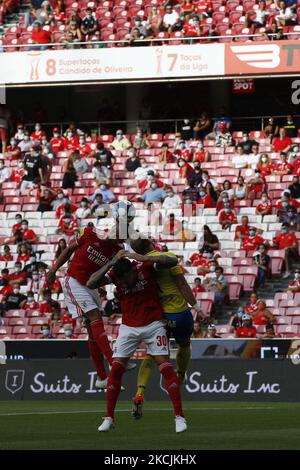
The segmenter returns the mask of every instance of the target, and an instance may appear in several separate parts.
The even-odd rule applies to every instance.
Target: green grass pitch
[[[139,421],[133,420],[130,413],[131,405],[128,401],[118,403],[116,428],[108,433],[98,433],[97,428],[105,414],[103,402],[88,401],[0,401],[0,427],[1,431],[0,450],[25,449],[47,449],[134,450],[138,449],[149,450],[162,449],[166,450],[245,449],[300,449],[300,403],[284,403],[190,402],[184,403],[188,422],[188,432],[176,435],[171,407],[168,402],[160,402],[146,401],[144,408],[144,417]]]

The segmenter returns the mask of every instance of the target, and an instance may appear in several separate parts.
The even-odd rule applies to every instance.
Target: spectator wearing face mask
[[[78,148],[79,142],[79,136],[74,131],[72,128],[69,128],[66,133],[64,146],[65,144],[65,150],[67,150],[73,152]]]
[[[69,212],[66,212],[60,217],[58,227],[58,233],[61,233],[67,236],[71,236],[74,235],[74,231],[78,229],[78,225],[77,222],[76,217]]]
[[[196,203],[198,201],[199,197],[199,192],[198,188],[195,184],[194,180],[192,180],[188,179],[188,186],[183,190],[182,195],[182,199],[184,203],[188,200],[192,200],[191,201]]]
[[[55,336],[53,336],[49,325],[48,323],[43,323],[45,324],[41,325],[41,333],[42,334],[38,335],[38,339],[55,339]]]
[[[13,261],[13,255],[11,253],[9,245],[4,245],[3,250],[3,254],[1,254],[0,259],[0,261],[8,262],[9,261]]]
[[[210,268],[211,272],[205,276],[203,283],[205,287],[208,292],[214,292],[215,296],[215,303],[221,303],[224,301],[227,294],[227,282],[223,274],[223,268],[219,266],[211,266]]]
[[[177,146],[175,147],[174,154],[178,159],[182,159],[186,162],[188,162],[192,161],[192,153],[190,149],[188,148],[186,143],[185,140],[181,139],[180,139]]]
[[[5,312],[9,310],[22,309],[25,304],[27,299],[26,296],[20,293],[20,284],[16,282],[15,281],[12,285],[13,290],[9,293],[3,298],[2,299],[0,310],[2,310],[2,312]]]
[[[108,204],[114,201],[115,201],[116,198],[113,192],[110,190],[108,185],[101,183],[99,187],[90,198],[91,201],[94,202],[97,195],[97,194],[101,194],[102,196],[103,203]]]
[[[300,151],[299,146],[298,144],[294,144],[290,149],[288,153],[288,163],[290,163],[293,167],[293,174],[297,174],[297,172],[300,162]]]
[[[166,188],[165,187],[166,196],[162,205],[163,209],[167,209],[165,210],[172,209],[176,209],[181,207],[181,203],[182,203],[180,196],[178,194],[174,194],[174,192],[172,188],[170,187]]]
[[[63,333],[65,338],[63,339],[77,339],[78,337],[78,336],[74,334],[74,329],[72,325],[68,324],[67,324],[65,325],[64,326],[64,333]]]
[[[42,185],[39,190],[37,195],[37,199],[39,203],[37,210],[39,212],[49,212],[53,210],[53,201],[54,201],[57,194],[57,193],[50,188],[46,187]]]
[[[292,165],[289,164],[287,160],[287,154],[284,152],[280,152],[280,161],[274,165],[272,174],[281,176],[289,174],[292,172]]]
[[[201,205],[205,207],[203,208],[214,208],[216,205],[215,201],[208,191],[208,187],[206,185],[206,188],[200,187],[199,192],[199,198],[197,202],[198,205]]]
[[[55,154],[56,154],[65,150],[66,148],[66,144],[65,139],[60,133],[59,128],[55,127],[56,128],[53,128],[52,134],[53,136],[50,141],[50,144]]]
[[[247,304],[244,309],[245,311],[245,313],[247,313],[251,316],[258,310],[257,303],[258,299],[257,294],[253,292],[250,296],[250,304]]]
[[[257,229],[254,227],[250,227],[249,230],[249,236],[246,236],[243,241],[241,249],[243,250],[250,251],[256,250],[260,244],[263,244],[267,242],[259,235],[258,236]]]
[[[261,201],[256,207],[256,214],[261,215],[268,215],[272,214],[272,203],[268,196],[266,192],[263,192],[262,194]]]
[[[84,197],[81,199],[80,206],[75,212],[75,215],[78,220],[79,218],[79,220],[88,218],[91,214],[91,211],[89,207],[89,202],[87,198]]]
[[[43,131],[40,124],[38,123],[36,123],[34,132],[32,132],[30,136],[32,141],[37,142],[41,142],[43,138],[46,138],[46,134],[45,131]]]
[[[90,146],[86,141],[84,136],[82,135],[79,136],[79,141],[78,145],[77,150],[79,153],[81,158],[88,158],[92,156],[94,152],[92,150]]]
[[[22,264],[19,260],[15,263],[14,270],[10,275],[9,273],[8,280],[9,284],[13,285],[15,283],[26,285],[27,279],[27,277],[26,272],[22,271]]]
[[[6,167],[3,159],[0,159],[0,186],[5,182],[10,180],[11,176],[11,172],[10,168]]]
[[[24,156],[26,152],[29,152],[32,146],[35,142],[33,141],[31,141],[30,136],[28,131],[25,131],[23,140],[19,141],[18,144],[19,149],[20,147],[22,157]]]
[[[98,220],[108,217],[108,210],[107,203],[104,203],[103,200],[102,194],[97,194],[94,202],[91,207],[91,215],[97,217],[97,221]]]
[[[230,132],[229,131],[225,122],[223,124],[223,122],[219,124],[219,130],[216,132],[215,145],[219,147],[225,147],[233,145],[233,140]]]
[[[192,288],[192,292],[193,292],[195,296],[199,293],[201,293],[206,292],[201,282],[201,278],[200,277],[196,277],[194,280],[194,287]]]
[[[286,136],[285,129],[280,127],[279,132],[279,137],[275,137],[272,142],[272,147],[274,152],[281,152],[285,153],[288,152],[292,144],[292,142],[291,138]]]
[[[110,180],[111,172],[98,161],[95,161],[93,165],[92,172],[92,174],[95,180],[95,185],[98,186],[101,184],[109,184]]]
[[[127,137],[123,134],[123,131],[119,129],[120,130],[117,130],[115,139],[113,141],[110,145],[110,148],[119,151],[123,151],[131,147],[131,144]]]
[[[237,222],[237,218],[235,213],[233,209],[231,209],[230,204],[229,202],[228,202],[224,204],[224,208],[220,210],[219,217],[219,222],[222,227],[223,230],[228,229],[230,229],[231,225],[236,224]]]
[[[221,336],[217,334],[217,332],[216,328],[214,324],[210,324],[209,326],[208,324],[207,330],[204,337],[207,338],[221,338]]]
[[[44,277],[39,275],[38,266],[38,264],[35,269],[32,271],[31,275],[31,279],[29,279],[27,286],[28,290],[33,292],[34,294],[39,295],[45,287],[45,279]]]
[[[31,229],[29,229],[27,220],[23,219],[22,222],[21,228],[22,236],[23,240],[24,240],[30,244],[33,244],[37,242],[38,240],[38,238],[35,232]]]
[[[144,158],[140,158],[140,167],[136,169],[134,173],[135,175],[135,179],[137,183],[138,187],[146,180],[147,180],[149,170],[150,171],[152,171],[155,176],[155,170],[151,167],[148,164]]]
[[[20,123],[20,124],[17,125],[17,131],[13,137],[17,142],[19,142],[23,140],[26,132],[27,132],[25,128],[24,129],[24,125]]]
[[[138,168],[140,167],[140,160],[136,153],[136,151],[134,147],[131,147],[129,150],[129,157],[126,161],[125,166],[127,171],[129,172],[133,172]]]
[[[280,223],[286,223],[290,225],[290,227],[295,228],[296,228],[297,231],[300,227],[300,217],[295,206],[294,204],[293,206],[293,201],[289,198],[285,196],[287,198],[286,199],[280,202],[280,207],[277,211],[277,216],[279,224]]]
[[[18,144],[18,142],[13,136],[10,140],[10,144],[7,147],[5,155],[5,158],[11,160],[19,160],[21,157],[21,149]]]
[[[34,292],[30,291],[28,291],[27,294],[27,298],[26,302],[23,307],[26,312],[28,311],[39,310],[40,304],[35,300],[34,296]]]
[[[24,162],[20,160],[21,161],[18,161],[17,167],[14,167],[10,180],[13,182],[17,183],[17,187],[19,188],[23,179],[25,172]]]
[[[206,252],[212,253],[216,250],[220,250],[220,243],[218,238],[216,234],[213,233],[210,229],[208,225],[204,225],[203,228],[203,236],[204,234],[203,244],[201,248],[200,249],[203,253]]]
[[[290,271],[292,259],[298,259],[298,242],[295,233],[290,230],[289,224],[283,222],[281,231],[273,240],[273,245],[275,249],[284,250],[285,252],[285,272],[282,278],[287,278],[291,275]]]
[[[253,255],[253,263],[258,267],[257,286],[258,287],[263,287],[267,276],[270,271],[270,258],[268,254],[267,253],[267,249],[265,244],[260,244],[258,248],[258,253]]]
[[[290,192],[291,198],[296,199],[300,199],[300,189],[299,176],[294,176],[292,182],[292,183],[288,188],[288,189]]]
[[[150,168],[147,173],[147,177],[143,180],[138,183],[138,187],[141,191],[143,193],[152,186],[153,183],[156,183],[158,188],[162,188],[164,187],[164,183],[163,182],[159,180],[158,176],[154,170],[150,170]]]
[[[272,174],[274,166],[270,157],[266,154],[261,154],[261,155],[257,164],[256,167],[259,170],[261,175],[265,177],[266,176],[268,176]]]
[[[22,195],[26,195],[28,191],[28,188],[33,188],[34,184],[38,183],[45,184],[43,173],[43,168],[41,156],[41,149],[40,145],[34,145],[31,150],[30,153],[26,155],[24,159],[25,173],[23,177],[20,189]]]
[[[288,292],[296,293],[300,292],[300,270],[298,269],[296,269],[294,273],[294,278],[290,283],[288,287]]]
[[[239,169],[248,168],[249,166],[249,157],[244,151],[243,147],[239,144],[236,148],[236,153],[234,157],[232,159],[232,163],[234,166],[234,168]]]
[[[249,135],[247,132],[243,132],[242,140],[239,144],[239,146],[241,146],[243,150],[244,154],[248,155],[251,154],[252,147],[255,145],[259,146],[258,142],[253,139],[251,139],[250,140]]]
[[[275,323],[275,318],[269,309],[267,309],[265,300],[259,299],[257,302],[257,306],[258,308],[256,312],[254,313],[252,317],[254,325],[264,325],[271,324]]]
[[[78,150],[75,150],[73,153],[74,160],[73,161],[73,165],[77,175],[81,175],[88,172],[89,170],[89,166],[86,159],[80,156],[80,154]]]
[[[98,31],[99,27],[97,19],[93,16],[93,12],[91,8],[88,7],[86,10],[86,15],[82,20],[81,27],[81,31],[83,35],[88,36],[92,35]]]
[[[22,243],[18,248],[18,252],[17,261],[19,261],[23,263],[27,263],[29,261],[31,253],[26,243]]]
[[[169,150],[169,146],[168,143],[163,143],[161,147],[161,151],[158,155],[159,159],[160,162],[165,164],[172,163],[176,162],[176,158],[173,153]]]
[[[133,137],[133,147],[138,150],[140,149],[144,149],[151,148],[151,145],[146,136],[141,128],[139,128],[138,127],[137,132]]]
[[[59,310],[60,312],[60,304],[52,298],[51,292],[48,288],[43,291],[43,300],[40,305],[40,310],[41,314],[46,315],[52,314],[54,310]]]
[[[241,326],[236,329],[236,334],[234,335],[238,338],[256,338],[257,334],[257,332],[256,328],[252,325],[252,321],[251,316],[247,314],[243,314],[242,319],[242,326]]]
[[[250,229],[248,216],[242,216],[241,221],[241,225],[237,225],[235,229],[235,236],[234,240],[237,241],[243,241],[247,236],[248,238]]]
[[[232,199],[231,200],[227,191],[222,191],[217,201],[216,208],[218,214],[222,209],[224,209],[226,204],[230,204],[229,205],[233,210],[234,205],[234,201]]]
[[[206,150],[204,149],[203,144],[202,142],[198,142],[197,146],[197,150],[194,152],[193,159],[194,163],[202,163],[210,161],[210,153]]]
[[[194,253],[186,263],[189,266],[197,267],[197,274],[202,276],[210,272],[210,263],[212,260],[212,253],[206,252],[202,252],[199,249],[199,253]]]
[[[201,166],[199,161],[195,160],[193,165],[194,165],[193,171],[191,171],[188,175],[188,179],[189,181],[193,181],[196,186],[200,185],[202,182],[202,173]]]
[[[158,187],[158,185],[156,181],[155,181],[151,183],[151,187],[147,190],[146,190],[142,196],[138,196],[140,197],[138,198],[144,202],[146,206],[153,203],[162,203],[166,196],[166,192],[162,188]]]
[[[69,196],[64,195],[64,197],[61,202],[61,204],[57,207],[56,212],[56,217],[59,218],[67,212],[73,213],[77,210],[77,206],[75,204],[71,203],[69,198],[67,197]]]

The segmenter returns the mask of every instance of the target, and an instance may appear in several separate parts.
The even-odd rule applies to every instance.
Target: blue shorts
[[[186,343],[190,338],[193,331],[193,326],[194,322],[190,307],[187,309],[178,313],[164,313],[164,317],[167,321],[167,333],[168,337],[173,336],[176,342],[180,345]]]

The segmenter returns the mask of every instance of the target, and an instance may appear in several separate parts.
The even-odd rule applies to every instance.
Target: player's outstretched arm
[[[124,257],[127,257],[128,252],[125,250],[121,250],[114,256],[115,257],[111,260],[99,270],[92,274],[87,283],[86,286],[91,289],[95,289],[102,286],[106,285],[110,283],[108,279],[104,277],[110,269],[117,263],[117,261]]]
[[[196,310],[198,314],[202,319],[206,318],[200,307],[199,303],[197,302],[193,292],[190,287],[185,278],[184,275],[176,275],[178,276],[174,276],[174,281],[187,303],[195,310]]]
[[[57,259],[57,260],[53,267],[48,271],[47,276],[47,284],[50,285],[55,281],[55,277],[56,273],[60,267],[64,265],[69,259],[76,249],[78,245],[74,243],[64,249]]]
[[[178,264],[178,260],[176,256],[172,255],[171,255],[149,256],[136,253],[127,253],[126,257],[140,262],[151,262],[163,268],[170,268],[175,266]]]

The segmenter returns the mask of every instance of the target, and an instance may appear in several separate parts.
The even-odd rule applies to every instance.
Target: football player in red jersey
[[[102,309],[99,293],[97,289],[89,289],[86,284],[91,275],[115,256],[123,247],[123,241],[128,237],[128,223],[131,221],[125,217],[122,223],[118,223],[117,226],[108,233],[106,232],[99,233],[94,227],[86,226],[82,235],[77,235],[72,243],[64,249],[47,275],[47,281],[48,285],[52,285],[55,280],[55,276],[58,269],[62,266],[73,256],[72,260],[69,264],[65,278],[63,282],[63,290],[67,307],[73,318],[81,317],[83,315],[87,319],[86,324],[89,336],[88,346],[100,380],[95,383],[98,388],[106,388],[107,382],[107,375],[104,363],[104,355],[110,364],[112,364],[112,351],[105,331],[101,313]],[[128,368],[133,368],[136,364],[130,364]],[[123,231],[125,232],[121,241],[121,236]]]
[[[173,405],[175,416],[175,428],[177,433],[185,431],[187,427],[182,409],[180,389],[180,382],[169,360],[169,352],[167,336],[163,318],[163,308],[160,300],[156,274],[156,269],[174,267],[178,262],[177,257],[165,255],[157,256],[150,256],[131,253],[121,250],[116,256],[97,272],[92,275],[87,284],[91,289],[112,283],[116,285],[118,298],[123,312],[121,325],[115,347],[114,359],[108,380],[107,391],[107,414],[98,430],[102,432],[107,431],[114,426],[114,413],[121,386],[122,377],[128,360],[135,351],[141,341],[147,345],[147,353],[154,358],[165,381],[167,390]],[[132,263],[129,258],[136,260]]]

